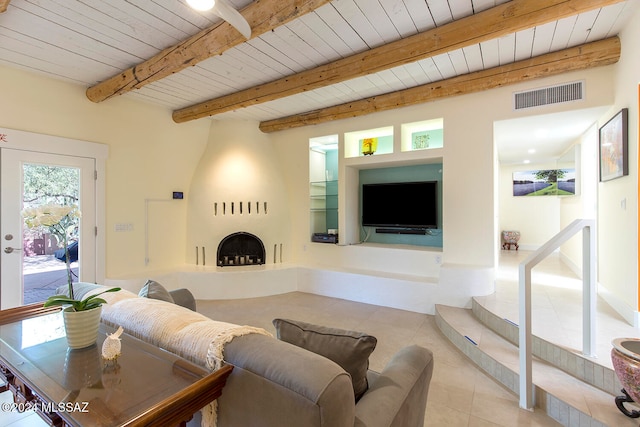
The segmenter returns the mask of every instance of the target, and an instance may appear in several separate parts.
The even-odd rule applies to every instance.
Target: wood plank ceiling
[[[109,93],[104,93],[108,80],[122,80],[125,71],[131,69],[129,87],[138,87],[121,95],[164,106],[174,111],[174,119],[179,122],[209,116],[217,120],[239,119],[260,121],[262,130],[271,131],[350,116],[339,112],[356,104],[364,113],[384,108],[373,103],[385,101],[386,108],[429,100],[411,93],[412,88],[441,88],[443,96],[491,87],[490,82],[501,84],[502,74],[525,65],[562,71],[616,62],[619,48],[617,36],[632,8],[638,7],[638,0],[301,0],[260,0],[229,0],[252,24],[253,36],[247,41],[213,14],[193,11],[181,0],[0,0],[0,7],[9,6],[0,16],[0,64],[37,72],[85,86],[91,99],[108,103]],[[166,59],[173,46],[178,59],[170,63],[187,65],[167,72],[166,63],[142,76],[143,66]],[[478,85],[469,82],[477,78],[486,79]],[[583,45],[609,38],[607,43]],[[204,60],[193,55],[216,55]],[[196,45],[198,53],[188,52]]]

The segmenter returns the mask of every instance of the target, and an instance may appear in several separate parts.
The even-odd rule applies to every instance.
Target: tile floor
[[[5,411],[0,408],[0,426],[5,427],[5,426],[18,427],[40,427],[45,425],[37,415],[31,411],[23,413]],[[11,403],[13,402],[11,393],[8,391],[0,394],[0,404],[4,409],[4,404]]]
[[[518,408],[518,398],[480,371],[441,334],[435,324],[434,316],[303,293],[296,292],[277,296],[239,300],[215,301],[198,301],[198,311],[217,320],[259,326],[273,332],[272,318],[285,317],[331,326],[364,331],[378,337],[378,345],[370,360],[372,369],[381,370],[396,351],[406,345],[414,343],[428,347],[434,352],[436,362],[428,399],[425,427],[559,426],[556,422],[538,411],[531,412]],[[576,308],[576,292],[579,305],[579,292],[576,288],[577,278],[560,262],[552,258],[534,271],[534,308],[534,331],[543,334],[552,331],[557,339],[573,342],[576,321],[580,326],[580,308]],[[502,251],[495,294],[486,298],[498,311],[505,310],[505,317],[517,320],[517,264],[528,254],[524,251]],[[639,331],[629,326],[603,302],[598,301],[600,330],[620,336],[639,336]],[[12,419],[13,414],[0,413],[0,427],[42,426],[36,415]],[[608,360],[610,336],[601,343],[602,349],[606,348]],[[565,323],[567,328],[557,327]],[[7,396],[0,394],[0,400]]]

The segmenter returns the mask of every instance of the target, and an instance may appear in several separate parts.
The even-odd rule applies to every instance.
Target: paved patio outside
[[[30,304],[44,301],[50,296],[55,295],[55,291],[58,287],[67,284],[67,278],[65,263],[55,258],[55,255],[37,255],[24,258],[23,268],[24,280],[24,304]],[[78,262],[71,263],[72,271],[76,276],[73,280],[77,280],[78,268]]]

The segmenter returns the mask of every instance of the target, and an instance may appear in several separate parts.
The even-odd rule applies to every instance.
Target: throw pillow
[[[74,298],[77,299],[84,299],[84,297],[87,293],[96,289],[102,288],[107,289],[102,285],[97,284],[93,283],[83,282],[73,282]],[[69,296],[69,289],[68,284],[64,284],[56,289],[56,295],[64,295]]]
[[[369,365],[369,357],[376,347],[377,341],[376,337],[359,332],[327,327],[286,319],[274,319],[273,324],[276,329],[278,339],[295,345],[323,356],[335,362],[351,375],[356,403],[368,388],[367,373]]]
[[[174,304],[174,300],[170,293],[160,284],[153,280],[147,280],[147,281],[140,291],[138,295],[142,297],[161,300],[169,302]]]

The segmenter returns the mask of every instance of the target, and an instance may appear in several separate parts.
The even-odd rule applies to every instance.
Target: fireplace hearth
[[[227,236],[220,242],[217,252],[217,266],[242,266],[249,265],[264,264],[266,253],[264,245],[260,238],[248,232],[237,232]]]

